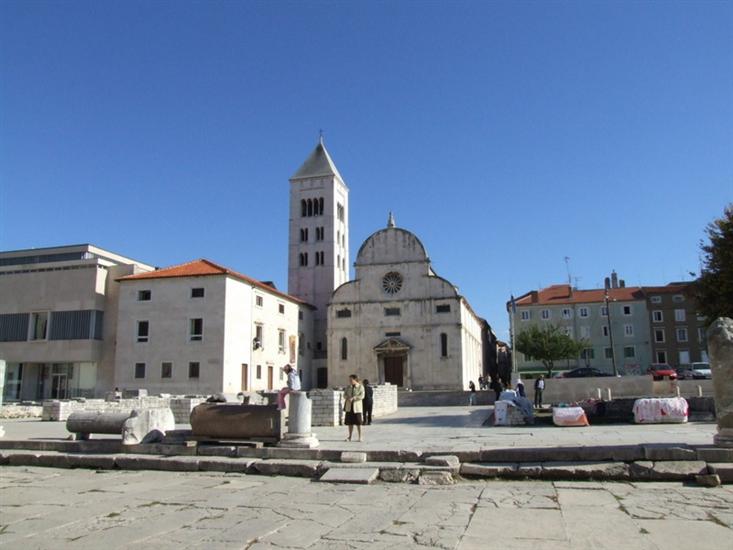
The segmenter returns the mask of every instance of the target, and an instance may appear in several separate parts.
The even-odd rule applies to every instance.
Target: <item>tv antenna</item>
[[[570,261],[570,257],[566,256],[565,255],[564,259],[566,266],[568,285],[572,287],[572,279],[570,271],[569,263]]]

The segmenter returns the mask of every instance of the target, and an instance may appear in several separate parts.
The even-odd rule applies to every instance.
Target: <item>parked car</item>
[[[666,378],[672,380],[677,380],[677,373],[670,365],[666,364],[652,364],[647,371],[647,374],[651,374],[653,377],[653,379],[658,381]]]
[[[580,367],[575,369],[562,373],[561,377],[564,378],[596,377],[606,377],[613,376],[612,374],[602,371],[596,368],[590,367]]]
[[[705,362],[695,362],[691,364],[690,368],[693,372],[693,379],[711,379],[712,375],[709,363]]]
[[[690,380],[695,378],[695,371],[688,367],[681,367],[676,369],[677,377],[680,380]]]

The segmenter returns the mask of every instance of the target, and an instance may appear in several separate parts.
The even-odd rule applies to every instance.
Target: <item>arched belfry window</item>
[[[319,204],[319,208],[318,206],[319,211],[319,215],[323,215],[324,211],[324,200],[323,198],[319,198],[318,202]]]
[[[346,337],[341,338],[341,359],[343,360],[347,360],[348,358],[348,342]]]
[[[313,203],[311,199],[308,199],[307,204],[307,215],[309,216],[313,216]]]
[[[306,217],[307,213],[307,204],[305,199],[302,199],[301,202],[301,215],[302,217]]]
[[[446,333],[441,333],[440,335],[441,357],[447,357],[448,355],[448,337]]]

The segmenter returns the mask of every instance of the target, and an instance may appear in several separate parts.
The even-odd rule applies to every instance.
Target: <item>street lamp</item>
[[[616,364],[612,330],[611,325],[611,311],[609,305],[609,299],[608,288],[606,288],[604,295],[604,300],[606,311],[608,331],[610,340],[613,375],[617,377],[619,375]]]

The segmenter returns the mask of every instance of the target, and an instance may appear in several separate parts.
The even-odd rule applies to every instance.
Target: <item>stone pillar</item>
[[[719,318],[708,328],[708,347],[711,364],[712,376],[718,431],[714,438],[714,445],[733,448],[733,319],[727,318]]]
[[[5,381],[6,365],[6,361],[0,359],[0,406],[2,406],[3,402],[4,389]]]
[[[278,445],[282,447],[309,448],[314,448],[320,444],[311,430],[311,424],[312,402],[308,397],[306,392],[300,391],[290,392],[287,398],[289,400],[288,431]]]

